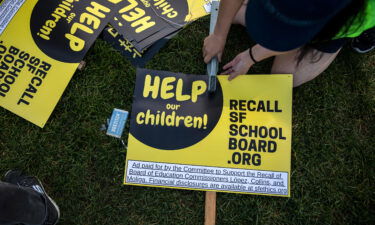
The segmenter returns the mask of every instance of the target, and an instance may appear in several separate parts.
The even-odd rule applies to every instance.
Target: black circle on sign
[[[43,0],[39,0],[35,6],[32,12],[30,24],[31,33],[34,40],[38,47],[48,56],[56,60],[69,63],[76,63],[80,62],[90,47],[87,43],[88,42],[96,37],[95,32],[91,34],[79,30],[78,29],[74,35],[85,41],[84,49],[80,51],[74,51],[70,48],[69,41],[65,36],[66,34],[70,32],[72,26],[75,22],[79,22],[79,16],[84,12],[86,7],[89,6],[87,1],[80,1],[71,3],[73,7],[63,6],[59,6],[59,4],[65,4],[60,1]],[[71,15],[75,15],[69,23],[68,23],[67,19]],[[56,26],[53,28],[49,28],[54,25]],[[45,38],[42,38],[43,34]]]
[[[160,94],[156,99],[150,97],[146,98],[143,97],[144,80],[147,74],[151,74],[152,78],[159,76],[161,80],[166,77],[175,77],[176,81],[170,84],[175,85],[180,78],[183,82],[183,89],[182,94],[189,94],[191,91],[192,83],[197,80],[205,81],[208,87],[208,75],[187,75],[161,71],[154,71],[139,69],[137,72],[137,78],[134,96],[134,100],[132,110],[132,116],[130,133],[138,140],[144,144],[157,149],[166,150],[177,150],[191,146],[204,139],[214,128],[218,122],[222,113],[223,101],[223,93],[219,82],[217,80],[217,88],[215,94],[209,94],[208,91],[199,96],[195,103],[190,100],[180,102],[173,98],[166,100],[160,98]],[[138,113],[146,113],[150,109],[150,113],[154,114],[165,112],[168,116],[174,111],[179,116],[203,117],[206,113],[208,118],[206,127],[201,129],[190,127],[186,127],[182,121],[179,127],[173,126],[151,125],[137,124],[136,120]],[[166,104],[176,105],[180,105],[179,110],[166,110]],[[168,91],[172,93],[175,89]]]

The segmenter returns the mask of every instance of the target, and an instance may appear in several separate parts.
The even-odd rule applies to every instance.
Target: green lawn
[[[98,40],[85,58],[87,65],[84,71],[75,74],[45,127],[41,129],[0,107],[0,174],[11,168],[17,168],[39,177],[44,183],[48,192],[60,206],[62,213],[60,224],[73,225],[153,224],[178,225],[182,224],[193,225],[203,224],[204,214],[204,192],[123,186],[122,182],[126,152],[117,139],[107,136],[99,129],[114,108],[131,109],[135,70],[130,63],[103,41]],[[375,224],[375,150],[374,146],[375,128],[374,112],[375,94],[375,51],[364,55],[356,54],[347,46],[327,71],[310,83],[294,89],[293,106],[293,122],[291,198],[218,193],[217,224],[231,225],[246,224]],[[171,41],[148,64],[146,68],[194,74],[205,74],[205,66],[201,54],[202,41],[208,31],[208,17],[192,24]],[[223,61],[228,61],[241,50],[249,46],[251,42],[244,42],[245,30],[235,26],[232,31]],[[269,73],[271,59],[254,66],[250,73]]]

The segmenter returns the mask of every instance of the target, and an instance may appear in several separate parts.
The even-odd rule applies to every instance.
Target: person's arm
[[[224,65],[223,69],[225,70],[222,74],[227,74],[230,75],[227,80],[231,80],[240,75],[246,74],[252,65],[256,64],[255,63],[251,58],[250,53],[250,48],[239,54],[231,61],[225,65]],[[258,62],[270,57],[285,54],[296,50],[292,50],[283,52],[273,51],[261,46],[262,45],[256,44],[258,45],[254,45],[251,49],[252,54],[255,60]]]
[[[219,61],[221,61],[221,59],[225,45],[227,36],[234,17],[240,8],[244,0],[221,0],[220,3],[219,12],[216,26],[215,27],[214,33],[205,38],[203,48],[203,54],[204,62],[207,63],[214,57],[217,56]]]

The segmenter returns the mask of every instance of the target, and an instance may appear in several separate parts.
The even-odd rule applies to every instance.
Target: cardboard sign
[[[67,85],[83,57],[117,10],[115,9],[122,0],[96,0],[92,1],[74,0],[28,0],[24,2],[20,0],[4,0],[0,6],[0,10],[6,12],[0,14],[0,21],[2,32],[0,36],[0,105],[5,108],[39,126],[44,126]]]
[[[173,33],[182,28],[187,24],[199,18],[208,14],[205,7],[209,2],[209,0],[125,0],[119,5],[121,5],[120,9],[111,22],[111,23],[122,36],[127,40],[131,42],[138,51],[142,51],[164,37],[168,36]]]
[[[144,67],[147,62],[152,59],[153,56],[158,53],[161,48],[174,36],[177,32],[170,35],[159,40],[148,48],[140,52],[134,46],[131,42],[127,40],[121,35],[112,27],[106,27],[101,36],[102,39],[111,44],[113,48],[117,50],[126,58],[136,67]]]
[[[209,190],[225,192],[257,194],[289,197],[290,192],[291,138],[292,92],[292,75],[242,75],[232,81],[228,81],[226,76],[218,76],[217,90],[214,95],[210,95],[207,90],[208,82],[208,75],[188,75],[168,72],[139,69],[137,73],[128,144],[124,184],[134,185],[186,189],[195,190]]]

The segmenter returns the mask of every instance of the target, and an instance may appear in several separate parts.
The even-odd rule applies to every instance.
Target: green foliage
[[[204,192],[125,186],[121,185],[123,178],[126,151],[120,145],[118,140],[107,136],[100,129],[115,107],[130,110],[135,78],[135,70],[130,63],[103,41],[98,40],[85,58],[87,66],[84,70],[75,74],[44,129],[40,128],[1,108],[0,113],[0,173],[15,167],[33,175],[37,175],[44,183],[48,192],[60,206],[62,213],[60,224],[75,225],[143,224],[178,225],[182,224],[191,225],[203,224],[204,212]],[[313,81],[294,89],[293,106],[293,126],[291,198],[227,194],[219,193],[217,201],[217,224],[231,225],[248,224],[375,224],[375,172],[374,135],[375,69],[375,52],[364,55],[356,54],[346,47],[327,71]],[[194,74],[206,74],[201,52],[202,42],[208,31],[208,17],[192,24],[171,41],[148,64],[146,68]],[[230,60],[240,51],[247,48],[252,42],[244,40],[245,31],[239,27],[234,27],[228,41],[223,62]],[[272,60],[268,60],[253,67],[250,73],[269,73]]]

